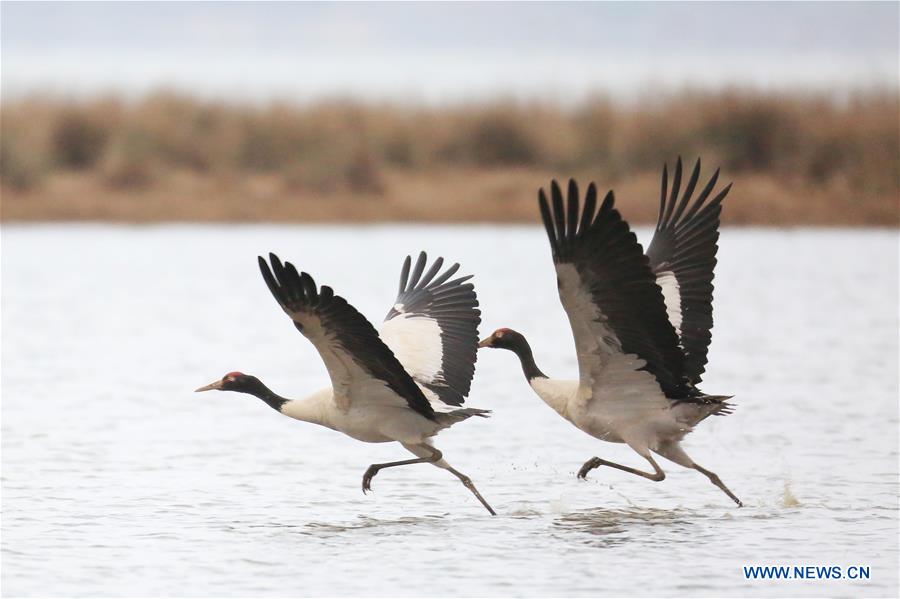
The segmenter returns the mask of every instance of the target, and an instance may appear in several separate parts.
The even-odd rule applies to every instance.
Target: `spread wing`
[[[614,195],[609,192],[598,210],[596,188],[592,183],[586,193],[583,209],[579,208],[579,190],[574,180],[569,182],[567,203],[559,186],[554,180],[552,184],[552,204],[541,189],[539,199],[542,218],[550,241],[557,273],[560,298],[569,318],[575,340],[579,366],[581,388],[592,389],[592,399],[629,402],[638,401],[649,407],[668,407],[665,398],[685,397],[689,392],[683,381],[683,360],[674,329],[668,320],[662,294],[639,243],[614,206]]]
[[[434,411],[423,393],[391,351],[380,338],[372,324],[343,298],[334,294],[329,286],[317,287],[311,276],[304,272],[300,274],[290,262],[283,264],[275,254],[269,254],[272,269],[261,256],[258,260],[262,275],[272,294],[294,323],[296,328],[313,343],[326,365],[332,383],[336,403],[343,409],[348,409],[352,401],[388,402],[399,407],[409,407],[429,419],[434,419]],[[394,393],[378,393],[385,387]]]
[[[679,336],[684,356],[685,376],[694,384],[698,384],[705,369],[713,322],[712,310],[714,269],[716,264],[718,232],[721,203],[730,190],[730,184],[708,201],[719,177],[718,169],[695,200],[690,203],[701,171],[699,158],[683,192],[679,198],[682,175],[682,163],[679,157],[669,192],[667,166],[663,168],[659,216],[655,232],[647,253],[652,270],[664,296],[668,317]]]
[[[439,257],[425,273],[427,255],[421,251],[411,273],[411,256],[405,259],[401,273],[398,295],[380,330],[381,336],[403,365],[416,381],[436,394],[443,403],[455,406],[462,405],[469,391],[476,361],[480,315],[477,298],[472,284],[467,282],[471,275],[450,279],[460,268],[456,263],[440,273],[444,260]]]

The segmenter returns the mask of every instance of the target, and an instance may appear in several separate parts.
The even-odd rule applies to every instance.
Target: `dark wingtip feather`
[[[295,266],[290,262],[285,262],[284,264],[282,285],[287,291],[288,296],[295,301],[302,301],[304,298],[304,291],[301,278]]]
[[[615,198],[613,190],[609,190],[604,198],[599,212],[604,213],[614,208]]]
[[[721,203],[723,199],[727,196],[730,191],[732,187],[733,183],[729,183],[710,203],[710,207]]]
[[[672,180],[672,185],[666,205],[665,213],[662,219],[667,225],[672,217],[676,201],[679,196],[683,167],[680,155],[676,162],[675,171]]]
[[[677,207],[671,220],[672,224],[676,225],[687,207],[692,197],[697,183],[699,179],[700,171],[700,160],[698,156],[696,163]]]
[[[269,255],[272,271],[276,280],[280,286],[284,286],[284,266],[278,256],[271,252]]]
[[[561,242],[565,239],[565,218],[563,194],[558,182],[554,179],[551,185],[552,213],[556,231],[556,239]]]
[[[660,202],[659,208],[657,229],[664,228],[664,221],[663,216],[665,212],[666,200],[668,193],[668,172],[667,163],[664,163],[662,171],[661,181]]]
[[[453,280],[451,283],[453,286],[460,285],[465,282],[471,279],[476,275],[473,274],[467,274],[469,275],[464,275]],[[468,287],[475,288],[470,284]]]
[[[423,288],[428,287],[432,280],[439,271],[443,265],[444,261],[443,257],[438,257],[420,281],[419,286]]]
[[[282,302],[282,296],[277,282],[265,259],[261,256],[258,256],[258,264],[263,278],[268,288],[277,301],[281,304]]]
[[[454,274],[459,270],[460,266],[458,263],[454,263],[454,264],[447,268],[445,272],[441,274],[433,281],[428,285],[428,288],[435,288],[443,284]]]
[[[419,281],[425,266],[427,258],[427,256],[423,250],[419,255],[411,276],[409,284],[411,288],[415,288]]]
[[[543,223],[554,255],[557,253],[558,246],[554,229],[552,216],[545,190],[542,187],[539,191],[539,207]]]
[[[401,271],[400,280],[398,293],[401,293],[407,289],[408,278],[411,266],[411,256],[408,255],[405,259]]]
[[[577,231],[579,208],[579,191],[577,183],[574,179],[569,179],[568,194],[567,201],[568,201],[566,221],[566,234],[569,241],[575,238]]]
[[[720,168],[717,168],[698,197],[684,217],[685,222],[689,221],[698,213],[705,203],[717,183],[720,173]]]
[[[593,220],[596,208],[597,190],[596,186],[592,181],[588,187],[585,197],[584,208],[583,206],[580,225],[578,231],[583,232],[589,228]]]
[[[316,285],[312,277],[307,272],[302,272],[299,277],[302,289],[307,299],[311,302],[315,302],[318,294],[317,292]]]

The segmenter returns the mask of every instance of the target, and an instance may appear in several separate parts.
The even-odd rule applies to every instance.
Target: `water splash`
[[[800,501],[796,497],[793,493],[789,482],[785,481],[781,500],[782,506],[789,508],[798,507],[802,505]]]

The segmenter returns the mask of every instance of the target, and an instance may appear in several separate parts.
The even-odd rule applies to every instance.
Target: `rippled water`
[[[283,394],[298,397],[327,384],[326,372],[310,344],[292,328],[259,278],[254,256],[274,249],[334,287],[372,319],[381,319],[392,302],[402,256],[422,248],[458,261],[474,273],[484,313],[483,332],[509,325],[529,335],[542,369],[554,376],[574,376],[576,368],[570,334],[556,292],[546,242],[537,228],[450,227],[199,227],[5,226],[2,231],[2,590],[4,595],[134,596],[449,595],[897,595],[898,517],[897,232],[726,230],[722,236],[716,295],[716,326],[704,390],[737,395],[734,415],[707,420],[685,443],[690,455],[720,476],[747,505],[739,510],[702,476],[663,461],[669,478],[657,484],[617,471],[599,469],[585,483],[574,476],[583,461],[594,455],[642,467],[642,460],[618,445],[603,444],[574,429],[533,396],[510,353],[482,351],[470,404],[494,410],[493,419],[463,422],[436,439],[450,463],[471,476],[500,515],[491,519],[454,477],[426,464],[384,471],[374,481],[375,493],[364,497],[358,485],[367,464],[405,457],[396,444],[368,445],[279,415],[249,395],[191,392],[235,368],[257,375]],[[869,565],[872,578],[862,581],[747,581],[743,565]]]

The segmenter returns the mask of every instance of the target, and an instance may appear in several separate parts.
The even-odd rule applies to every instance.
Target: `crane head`
[[[212,390],[229,391],[243,391],[249,386],[256,382],[256,378],[237,371],[227,373],[219,380],[207,385],[196,389],[195,392],[199,392]]]
[[[508,328],[500,328],[495,331],[488,337],[479,342],[478,348],[489,348],[512,349],[524,340],[524,337],[516,331]]]

